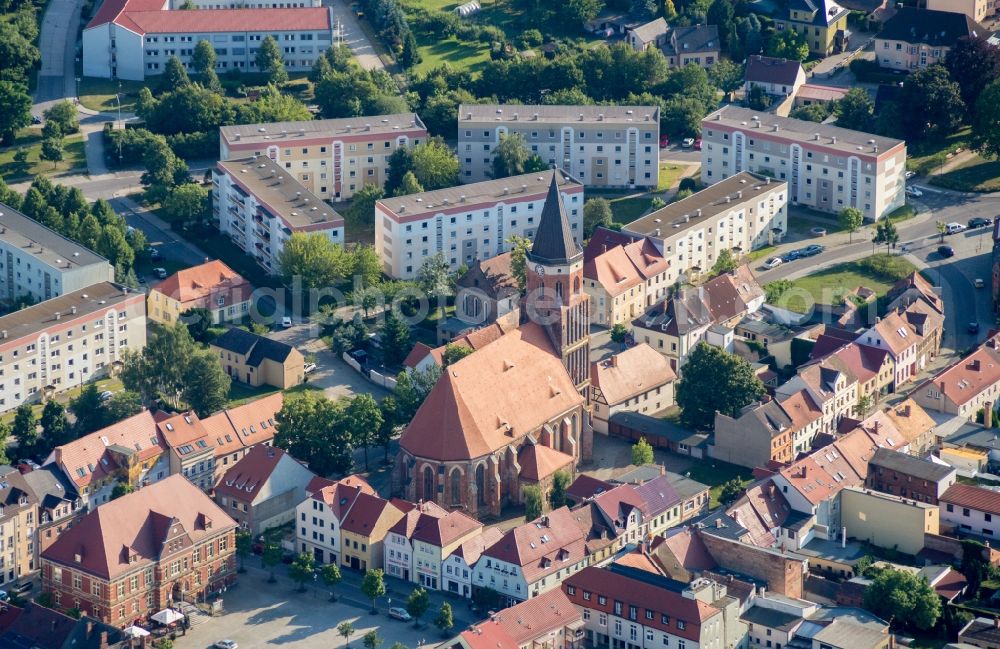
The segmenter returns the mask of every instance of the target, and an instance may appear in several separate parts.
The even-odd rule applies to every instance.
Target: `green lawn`
[[[82,77],[79,86],[80,104],[89,109],[104,112],[118,112],[118,102],[114,94],[120,93],[121,108],[122,112],[133,112],[139,90],[145,85],[155,86],[154,81],[120,81],[89,77]]]
[[[622,198],[611,200],[610,203],[613,214],[613,221],[617,223],[626,224],[637,219],[645,214],[651,205],[652,198],[646,195],[627,198]]]
[[[232,380],[229,397],[226,407],[231,408],[250,402],[281,391],[280,389],[268,385],[257,387],[252,387],[240,381]],[[304,383],[283,391],[286,395],[301,392],[308,390],[320,390],[322,389],[308,383]]]
[[[806,291],[815,304],[834,305],[839,304],[846,293],[862,286],[873,290],[879,295],[884,295],[897,279],[917,269],[902,256],[886,257],[883,253],[873,258],[889,265],[891,273],[887,274],[871,269],[872,257],[840,264],[796,280],[792,281],[793,288]],[[808,312],[812,304],[805,304],[806,300],[803,295],[791,295],[787,293],[778,300],[778,305],[793,311],[804,313]]]
[[[747,256],[748,260],[751,262],[771,256],[776,251],[776,246],[767,246],[751,251]]]
[[[960,191],[977,192],[989,192],[1000,191],[1000,161],[989,161],[977,155],[954,169],[943,174],[932,176],[929,182],[934,185]]]
[[[890,213],[885,217],[894,223],[898,223],[913,218],[916,214],[916,209],[910,205],[903,205]]]
[[[657,191],[664,191],[672,187],[679,182],[686,168],[680,165],[671,164],[664,162],[660,164],[657,188]]]
[[[947,155],[957,149],[966,147],[970,134],[970,128],[965,127],[939,142],[909,146],[906,168],[916,172],[920,175],[926,175],[936,170],[947,161]]]
[[[418,37],[418,47],[421,57],[421,61],[415,68],[416,72],[420,73],[439,67],[442,63],[447,63],[457,70],[467,70],[471,72],[479,72],[490,58],[489,45],[478,43],[462,42],[453,37],[445,39],[439,39],[429,34],[423,34]]]
[[[752,479],[752,474],[749,468],[723,462],[706,459],[695,463],[687,470],[686,475],[692,479],[710,486],[710,509],[719,506],[719,497],[723,484],[734,478],[739,478],[742,482],[747,483]]]
[[[36,176],[64,173],[72,171],[87,171],[86,159],[82,134],[76,134],[66,137],[64,143],[64,160],[55,164],[40,160],[42,138],[39,129],[24,129],[18,135],[14,146],[0,149],[0,175],[8,183],[24,180],[30,180]],[[23,164],[13,161],[16,150],[22,147],[26,148],[28,153],[27,161]]]

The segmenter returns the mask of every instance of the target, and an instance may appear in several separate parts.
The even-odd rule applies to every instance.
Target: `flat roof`
[[[120,285],[107,282],[102,282],[74,292],[60,296],[20,310],[0,318],[0,344],[37,334],[50,328],[58,322],[69,323],[97,312],[103,312],[131,298],[140,297],[144,303],[144,293],[130,290]]]
[[[220,136],[229,143],[267,143],[275,141],[284,142],[297,137],[315,137],[319,136],[333,138],[337,136],[354,135],[384,135],[413,129],[426,130],[418,115],[412,113],[407,113],[318,120],[232,125],[220,127]]]
[[[624,124],[645,123],[659,125],[659,107],[653,106],[579,105],[561,105],[461,104],[458,109],[459,123],[466,121],[481,122],[492,121],[503,122],[522,121],[530,123],[549,123],[560,124],[574,122],[593,124],[605,123]]]
[[[787,182],[745,172],[741,172],[716,183],[682,200],[668,205],[624,226],[622,230],[645,236],[658,236],[662,238],[668,238],[729,211],[736,204],[751,200],[754,193],[787,188]]]
[[[408,218],[422,215],[429,216],[444,210],[462,210],[464,205],[471,209],[478,204],[499,202],[503,200],[518,201],[528,197],[544,201],[554,173],[561,192],[575,188],[583,189],[583,184],[562,170],[546,171],[451,187],[420,193],[381,199],[377,202],[398,220],[410,220]]]
[[[8,205],[0,203],[0,239],[11,245],[31,253],[48,265],[65,270],[99,264],[109,264],[108,260],[87,248],[67,238]]]
[[[702,129],[710,128],[714,125],[742,131],[749,135],[760,133],[762,137],[800,142],[813,147],[820,147],[833,150],[844,155],[856,155],[864,157],[876,156],[906,142],[901,140],[835,126],[779,116],[732,105],[727,105],[702,119]]]
[[[218,167],[228,173],[233,180],[246,191],[251,193],[272,212],[283,220],[292,229],[318,230],[326,227],[341,227],[344,222],[343,218],[321,198],[301,185],[294,177],[267,156],[237,160],[219,161]]]

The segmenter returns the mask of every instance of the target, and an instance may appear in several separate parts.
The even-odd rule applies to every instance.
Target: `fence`
[[[371,382],[381,387],[391,390],[395,389],[397,382],[395,377],[384,375],[373,370],[368,370],[362,369],[360,363],[344,351],[342,355],[342,360],[346,363],[353,369],[361,374]]]

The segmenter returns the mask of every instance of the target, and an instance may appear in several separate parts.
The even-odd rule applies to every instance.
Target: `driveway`
[[[346,0],[324,0],[324,5],[331,8],[335,22],[341,26],[343,43],[349,46],[359,65],[366,70],[384,70],[385,67],[368,37],[361,27],[358,19]]]
[[[39,40],[41,62],[35,95],[35,113],[39,114],[53,102],[68,97],[75,96],[74,60],[75,61],[77,28],[80,22],[82,0],[50,0],[42,21]]]

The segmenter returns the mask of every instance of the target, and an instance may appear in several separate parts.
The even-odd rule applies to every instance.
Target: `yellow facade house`
[[[845,50],[848,43],[847,18],[850,12],[832,0],[791,0],[788,7],[788,18],[775,20],[775,26],[777,30],[791,29],[802,35],[808,45],[810,53],[824,57]]]
[[[232,328],[210,343],[210,350],[217,355],[224,371],[234,380],[240,381],[254,387],[268,385],[281,389],[293,387],[303,382],[304,376],[304,357],[297,349],[289,345],[257,335],[239,328]]]
[[[405,514],[389,501],[367,493],[360,493],[347,516],[341,523],[341,561],[343,565],[362,572],[369,569],[382,568],[384,564],[383,541],[390,530]]]
[[[861,488],[847,487],[841,493],[842,521],[847,537],[867,542],[879,547],[895,549],[906,554],[915,555],[924,549],[924,534],[939,534],[939,506],[878,492],[870,491]]]
[[[147,298],[147,313],[150,319],[161,324],[169,324],[177,321],[182,314],[191,309],[204,308],[210,312],[212,324],[237,321],[248,315],[253,287],[240,275],[218,259],[197,266],[178,271],[152,289]]]

